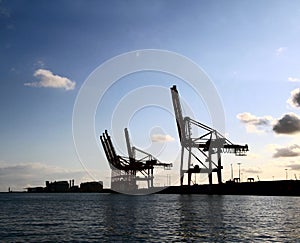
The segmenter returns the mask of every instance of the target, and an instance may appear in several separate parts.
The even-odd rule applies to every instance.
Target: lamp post
[[[231,163],[231,179],[233,182],[233,168]]]
[[[286,173],[286,181],[288,178],[288,174],[287,170],[289,169],[285,169]]]

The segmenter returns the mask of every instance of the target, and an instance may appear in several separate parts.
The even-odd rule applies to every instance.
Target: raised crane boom
[[[129,135],[128,130],[126,127],[124,130],[126,143],[127,147],[128,154],[129,158],[134,158],[133,151],[132,147],[131,147]]]
[[[182,110],[179,98],[179,95],[175,85],[172,87],[171,88],[171,93],[173,105],[175,115],[177,126],[179,137],[182,144],[183,139],[182,138],[182,137],[184,134],[184,119],[182,114]]]

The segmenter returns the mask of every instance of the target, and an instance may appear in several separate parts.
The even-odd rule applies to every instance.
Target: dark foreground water
[[[150,242],[300,242],[300,198],[296,197],[231,196],[189,195],[158,195],[136,196],[104,194],[15,194],[1,193],[0,198],[0,242],[141,242],[145,241]]]

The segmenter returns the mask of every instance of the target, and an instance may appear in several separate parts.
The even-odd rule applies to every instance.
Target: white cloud
[[[288,77],[288,81],[293,82],[300,82],[300,79],[298,78],[292,77]]]
[[[287,103],[291,106],[295,108],[299,108],[300,106],[300,90],[298,87],[296,90],[295,88],[292,92],[291,90],[291,96],[287,101]]]
[[[160,134],[153,134],[151,137],[152,142],[171,142],[175,140],[172,136],[168,135]]]
[[[266,127],[270,126],[272,122],[274,119],[270,116],[268,116],[258,117],[248,112],[243,112],[245,113],[240,113],[236,116],[240,121],[246,125],[246,129],[248,133],[263,133],[266,128]]]
[[[51,71],[43,69],[39,69],[35,71],[34,76],[40,79],[40,81],[36,82],[31,82],[23,84],[26,86],[36,87],[53,88],[59,88],[67,90],[73,90],[75,87],[76,83],[65,77],[62,77],[58,75],[53,74]]]
[[[276,54],[277,56],[281,55],[285,52],[286,52],[288,48],[286,47],[278,47],[280,48],[276,49]]]

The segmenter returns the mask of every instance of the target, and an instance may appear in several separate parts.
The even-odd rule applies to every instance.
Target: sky
[[[243,180],[252,177],[263,180],[300,178],[300,45],[300,5],[298,1],[188,1],[87,1],[9,1],[1,0],[0,5],[0,191],[21,190],[26,187],[44,185],[44,181],[75,179],[75,183],[94,180],[104,181],[104,186],[109,187],[110,170],[99,141],[97,140],[98,152],[88,153],[89,141],[84,141],[86,148],[81,152],[73,140],[73,112],[77,97],[86,81],[98,67],[115,56],[128,52],[145,49],[157,49],[175,52],[188,58],[203,69],[215,86],[224,108],[226,130],[225,134],[233,143],[248,144],[250,150],[247,157],[237,157],[231,154],[223,157],[223,181],[230,179],[230,167],[232,163],[235,178],[237,174],[239,162]],[[111,131],[118,153],[126,156],[125,141],[122,132],[124,124],[128,125],[132,142],[135,146],[154,153],[162,161],[175,163],[172,171],[160,172],[159,186],[167,183],[167,174],[172,177],[172,184],[177,182],[179,141],[173,113],[159,105],[143,107],[147,96],[136,99],[135,105],[141,108],[136,112],[128,115],[125,110],[119,109],[115,129]],[[133,101],[140,91],[155,99],[156,103],[165,102],[172,106],[169,88],[176,83],[183,102],[190,108],[196,120],[210,125],[211,121],[205,102],[182,79],[163,73],[145,71],[124,76],[110,87],[99,102],[95,115],[95,138],[111,126],[116,109],[127,96]],[[83,160],[79,154],[84,152],[88,158]],[[101,77],[96,88],[101,89]],[[198,182],[204,182],[204,178],[198,178]],[[183,114],[188,115],[188,107]],[[128,120],[119,119],[128,116]],[[148,92],[141,88],[148,87]]]

